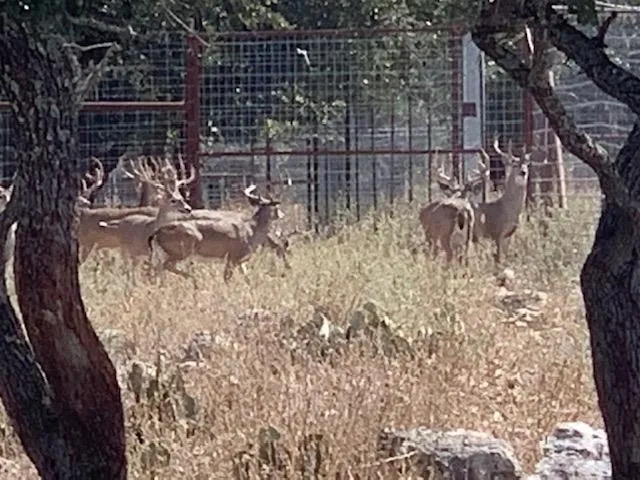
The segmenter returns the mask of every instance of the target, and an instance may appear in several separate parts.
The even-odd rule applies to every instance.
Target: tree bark
[[[25,28],[0,15],[0,86],[11,102],[16,126],[14,139],[18,153],[18,166],[12,199],[0,220],[0,237],[3,243],[10,224],[17,219],[15,266],[15,281],[18,301],[30,347],[7,297],[3,271],[0,286],[0,396],[26,451],[42,477],[48,479],[125,479],[127,473],[123,409],[114,367],[88,320],[81,296],[78,275],[77,219],[75,205],[79,187],[79,164],[76,154],[77,119],[83,96],[96,80],[97,70],[84,77],[71,52],[58,41],[40,42]]]
[[[515,20],[502,15],[505,27],[481,20],[473,28],[472,35],[478,46],[532,94],[565,148],[592,167],[598,176],[605,198],[592,249],[581,271],[581,284],[590,334],[594,376],[599,402],[608,436],[613,478],[617,480],[640,479],[640,411],[637,407],[640,391],[640,118],[635,124],[615,162],[580,129],[566,111],[544,73],[548,65],[537,63],[535,57],[529,63],[509,48],[504,36]],[[640,114],[640,79],[613,63],[604,52],[602,38],[589,38],[550,7],[540,7],[541,1],[525,0],[519,10],[511,13],[517,16],[516,22],[544,30],[548,42],[580,66],[585,74],[602,90],[630,107],[636,114]]]

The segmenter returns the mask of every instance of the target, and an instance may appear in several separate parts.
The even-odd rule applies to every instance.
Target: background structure
[[[187,36],[179,32],[159,32],[138,37],[127,49],[122,63],[113,67],[94,93],[81,116],[81,155],[101,158],[110,175],[99,202],[107,204],[136,204],[133,184],[116,169],[121,156],[181,154],[199,170],[199,178],[192,193],[205,206],[215,208],[230,200],[249,181],[261,183],[268,187],[292,180],[286,191],[287,200],[300,206],[299,213],[309,227],[325,225],[340,212],[349,211],[358,219],[371,208],[389,207],[398,202],[425,202],[436,192],[431,187],[432,155],[436,150],[445,155],[448,174],[463,175],[474,167],[478,147],[488,149],[495,132],[503,145],[511,138],[517,151],[537,146],[546,149],[550,162],[533,169],[530,201],[542,195],[553,205],[559,202],[557,159],[562,156],[544,119],[527,96],[494,65],[488,64],[467,35],[454,25],[408,30],[311,30],[225,33],[212,38]],[[605,96],[572,66],[562,63],[554,70],[554,79],[563,98],[581,127],[614,153],[633,121],[628,109]],[[639,16],[625,12],[614,24],[606,37],[619,62],[632,68],[640,56],[640,45],[636,33]],[[569,157],[564,159],[567,196],[596,195],[596,180],[587,167]],[[0,164],[3,183],[9,183],[15,166],[12,130],[7,103],[0,103]],[[492,177],[499,182],[502,170],[498,158],[492,158]]]

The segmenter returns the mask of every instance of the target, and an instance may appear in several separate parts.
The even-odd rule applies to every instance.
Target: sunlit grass
[[[133,407],[132,393],[122,392],[128,413],[131,478],[232,478],[231,457],[249,442],[256,442],[258,429],[272,424],[292,448],[305,433],[321,433],[328,439],[327,476],[337,471],[366,472],[365,465],[376,461],[375,442],[380,429],[388,426],[480,429],[510,441],[528,471],[539,457],[539,441],[557,421],[578,420],[600,424],[592,380],[587,333],[578,281],[579,272],[591,242],[597,211],[596,200],[580,200],[549,218],[535,214],[521,225],[512,240],[506,265],[516,276],[506,287],[520,295],[544,298],[534,319],[519,319],[517,312],[499,301],[504,292],[495,276],[501,271],[492,264],[489,244],[475,250],[468,268],[429,259],[423,254],[416,206],[397,206],[393,216],[369,216],[356,225],[344,227],[328,239],[293,243],[292,269],[287,271],[271,252],[263,252],[249,261],[249,283],[238,273],[228,285],[222,282],[222,264],[215,262],[197,262],[192,268],[201,286],[196,292],[190,282],[168,274],[161,285],[141,281],[135,286],[124,282],[122,261],[115,255],[101,265],[91,258],[81,270],[83,296],[94,327],[122,330],[135,345],[138,359],[153,362],[159,350],[171,359],[196,331],[208,330],[223,340],[215,344],[210,362],[187,373],[187,389],[200,406],[196,425],[183,422],[159,422],[141,406]],[[332,363],[294,362],[277,338],[282,318],[290,318],[294,325],[307,323],[319,310],[335,325],[345,326],[349,313],[370,299],[383,309],[400,332],[410,339],[425,331],[438,332],[439,343],[434,356],[419,349],[414,359],[365,356],[351,350]],[[144,449],[134,437],[133,423],[140,427],[147,445],[153,441],[170,451],[169,464],[156,466],[153,474],[142,458]],[[0,447],[8,458],[21,454],[11,434]],[[252,308],[263,311],[252,322],[239,318]]]

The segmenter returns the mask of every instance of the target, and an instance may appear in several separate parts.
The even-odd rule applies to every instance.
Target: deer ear
[[[438,180],[437,182],[439,187],[443,193],[448,194],[454,193],[453,192],[453,190],[450,184]]]
[[[473,183],[468,187],[468,191],[473,195],[480,195],[482,192],[483,188],[483,184],[480,180],[480,182]]]

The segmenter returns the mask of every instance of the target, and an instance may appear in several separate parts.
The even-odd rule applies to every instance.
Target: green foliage
[[[578,23],[588,25],[596,25],[598,22],[598,16],[596,8],[595,0],[568,0],[567,3],[569,13],[577,15],[576,16]]]

